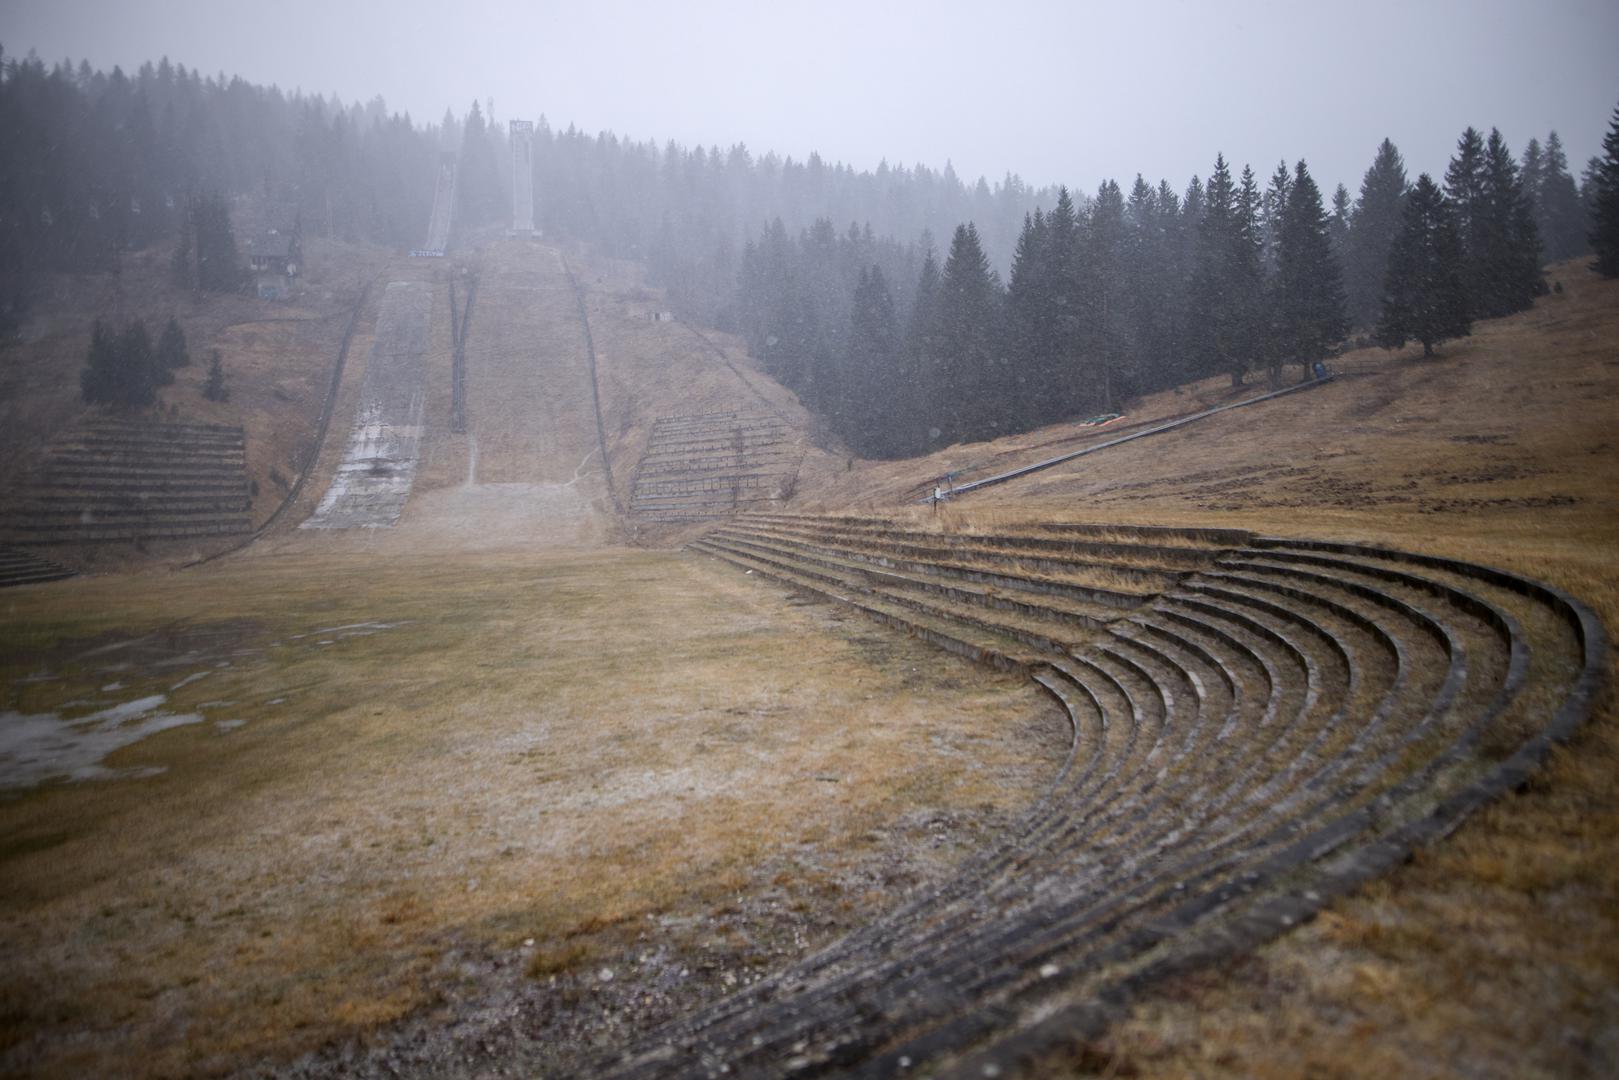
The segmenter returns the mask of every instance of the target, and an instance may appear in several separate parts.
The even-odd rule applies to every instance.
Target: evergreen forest
[[[1265,176],[1217,155],[1201,178],[1105,180],[1092,192],[1032,187],[1010,172],[995,183],[913,163],[858,170],[811,155],[801,160],[734,147],[685,147],[535,123],[536,218],[548,238],[580,243],[605,256],[639,261],[683,318],[743,335],[753,354],[821,419],[825,433],[863,456],[901,456],[1072,418],[1123,412],[1137,396],[1210,376],[1281,379],[1290,365],[1307,369],[1351,340],[1434,345],[1466,333],[1471,321],[1523,310],[1544,287],[1541,266],[1595,249],[1603,273],[1619,270],[1613,235],[1619,216],[1619,110],[1612,134],[1577,182],[1555,131],[1514,154],[1499,131],[1461,133],[1443,178],[1411,178],[1391,141],[1377,146],[1358,188],[1324,191],[1305,160],[1281,161]],[[242,285],[230,219],[255,204],[291,211],[304,235],[411,248],[426,230],[438,154],[458,154],[458,230],[502,223],[510,205],[509,151],[492,101],[424,124],[376,99],[362,105],[284,91],[161,61],[129,74],[0,53],[0,330],[20,320],[43,273],[120,273],[125,252],[156,247],[188,286],[226,290]],[[142,355],[141,334],[101,334],[98,356]]]

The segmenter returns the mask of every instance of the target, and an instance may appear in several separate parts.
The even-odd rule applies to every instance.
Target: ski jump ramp
[[[421,282],[391,282],[384,293],[371,354],[362,382],[360,400],[344,457],[318,507],[299,528],[341,529],[391,527],[398,521],[415,479],[423,430],[426,387],[426,360],[432,304],[432,286]]]
[[[452,153],[445,153],[441,155],[435,187],[435,193],[426,242],[423,247],[412,252],[412,256],[443,256],[447,248],[456,196],[457,172],[456,156]]]

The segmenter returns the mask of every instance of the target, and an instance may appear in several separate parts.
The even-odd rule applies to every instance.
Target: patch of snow
[[[67,719],[55,713],[25,714],[10,711],[0,712],[0,787],[30,787],[51,779],[85,780],[147,776],[163,771],[161,767],[115,770],[100,764],[113,751],[170,728],[203,722],[201,714],[173,714],[156,711],[168,699],[161,693],[112,706],[82,717]]]

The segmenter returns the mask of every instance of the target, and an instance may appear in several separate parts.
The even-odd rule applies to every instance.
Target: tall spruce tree
[[[120,401],[120,358],[116,339],[98,318],[93,324],[91,340],[86,357],[86,363],[80,374],[81,397],[86,404],[112,404]]]
[[[1447,167],[1444,190],[1453,212],[1463,251],[1463,279],[1469,298],[1470,310],[1476,313],[1479,309],[1481,296],[1487,291],[1483,278],[1482,253],[1486,246],[1483,235],[1487,227],[1488,217],[1484,207],[1484,184],[1485,158],[1483,137],[1475,128],[1468,126],[1458,141],[1457,148]]]
[[[1577,187],[1568,165],[1567,157],[1558,133],[1554,130],[1549,133],[1545,146],[1545,157],[1541,180],[1537,224],[1548,262],[1559,262],[1579,255],[1588,249],[1585,231],[1584,213]]]
[[[210,192],[197,197],[193,202],[191,212],[196,247],[195,270],[197,289],[220,292],[234,292],[242,286],[243,274],[226,201],[219,192]]]
[[[1383,286],[1390,248],[1403,226],[1403,207],[1409,186],[1402,157],[1392,142],[1385,138],[1363,177],[1349,235],[1344,267],[1346,310],[1352,325],[1364,328],[1374,325],[1380,313]]]
[[[1385,284],[1383,313],[1378,330],[1379,343],[1390,349],[1400,348],[1412,338],[1424,345],[1424,356],[1432,356],[1436,343],[1470,334],[1467,296],[1462,274],[1463,255],[1460,237],[1445,196],[1428,175],[1422,174],[1406,202],[1402,227],[1391,250]]]
[[[495,135],[489,126],[478,102],[474,99],[463,124],[456,182],[459,209],[465,221],[473,226],[499,220],[502,215],[500,174]]]
[[[947,443],[988,438],[998,433],[1008,414],[1009,383],[1002,344],[1001,311],[1001,287],[984,254],[976,228],[970,223],[957,227],[943,271],[935,314],[935,347],[940,378],[935,397],[936,425]]]
[[[222,403],[229,401],[229,392],[223,367],[221,353],[217,348],[210,351],[210,365],[203,392],[205,399]]]
[[[900,344],[894,301],[880,266],[861,269],[854,297],[848,341],[849,363],[843,414],[846,419],[845,440],[863,456],[889,457],[904,453],[904,448],[896,442],[898,414],[911,405],[899,380],[898,352]]]
[[[933,391],[942,378],[935,334],[940,323],[938,309],[942,280],[931,242],[925,242],[923,263],[919,273],[901,350],[902,376],[902,398],[906,408],[897,434],[904,454],[921,454],[939,445],[944,433],[934,418],[940,410]]]
[[[1544,291],[1541,272],[1541,248],[1532,205],[1525,195],[1517,164],[1499,131],[1493,128],[1486,145],[1483,190],[1484,227],[1480,232],[1485,245],[1472,256],[1480,261],[1478,272],[1484,290],[1475,299],[1478,311],[1487,317],[1509,314],[1531,306],[1534,296]]]
[[[1060,348],[1060,334],[1056,327],[1055,283],[1050,268],[1045,215],[1038,209],[1024,218],[1024,226],[1014,250],[1009,279],[1006,306],[1007,345],[1013,360],[1013,377],[1017,385],[1020,415],[1037,425],[1034,415],[1044,406],[1053,361]]]
[[[1254,235],[1245,213],[1239,212],[1238,193],[1223,155],[1219,155],[1207,184],[1199,188],[1202,213],[1197,229],[1197,252],[1188,323],[1189,343],[1198,376],[1228,373],[1233,387],[1240,385],[1251,366],[1262,359],[1264,348],[1264,325],[1256,316],[1262,309],[1264,282],[1259,238]]]
[[[1446,175],[1446,192],[1455,209],[1464,253],[1464,277],[1474,317],[1498,317],[1529,307],[1541,287],[1539,241],[1530,204],[1525,196],[1517,166],[1498,130],[1492,129],[1487,143],[1471,126],[1464,132]]]
[[[1284,215],[1278,255],[1277,284],[1279,344],[1279,359],[1291,359],[1305,366],[1324,357],[1347,330],[1340,270],[1332,249],[1328,221],[1318,188],[1302,159],[1295,168]]]
[[[1615,107],[1608,131],[1603,139],[1603,155],[1594,161],[1587,183],[1592,192],[1589,241],[1596,255],[1594,267],[1603,277],[1619,277],[1619,106]]]
[[[1351,197],[1346,186],[1340,183],[1335,186],[1329,222],[1329,231],[1333,253],[1341,268],[1347,256],[1348,237],[1352,224],[1353,209]]]
[[[92,338],[80,380],[82,400],[88,404],[103,404],[118,407],[142,407],[152,404],[165,371],[160,371],[144,321],[136,319],[120,334],[114,335],[97,319],[92,330]]]
[[[1263,264],[1266,274],[1274,273],[1277,263],[1280,241],[1292,177],[1286,161],[1278,163],[1263,197],[1260,215],[1260,232],[1263,251]]]
[[[1118,411],[1123,398],[1133,395],[1136,383],[1127,331],[1127,302],[1124,291],[1125,214],[1122,193],[1116,181],[1109,180],[1102,183],[1087,215],[1081,259],[1080,320],[1086,374],[1081,398],[1087,411],[1094,406],[1108,412]]]
[[[165,325],[157,343],[155,357],[161,380],[165,386],[173,382],[172,369],[189,366],[190,359],[183,331],[176,317],[171,316]]]

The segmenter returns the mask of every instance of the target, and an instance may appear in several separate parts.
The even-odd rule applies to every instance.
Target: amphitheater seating
[[[910,631],[967,657],[1030,675],[1063,706],[1072,744],[1045,797],[1004,841],[967,864],[956,877],[791,969],[664,1029],[602,1068],[618,1076],[794,1074],[898,1075],[912,1069],[961,1077],[1009,1074],[1026,1054],[1098,1030],[1138,988],[1169,973],[1249,949],[1447,832],[1480,803],[1522,782],[1549,748],[1585,717],[1600,681],[1605,632],[1586,607],[1551,587],[1481,566],[1361,545],[1288,540],[1226,530],[1040,525],[940,533],[871,518],[752,513],[714,529],[691,548]]]
[[[658,418],[632,484],[630,509],[638,520],[684,522],[733,517],[739,510],[767,508],[780,503],[787,493],[797,472],[798,454],[792,446],[787,425],[777,416],[721,412]]]
[[[106,419],[92,423],[51,445],[45,462],[7,516],[4,539],[13,544],[51,544],[193,539],[251,532],[251,498],[245,464],[245,435],[240,427]]]
[[[0,545],[0,588],[53,581],[75,576],[75,571],[22,549]]]

